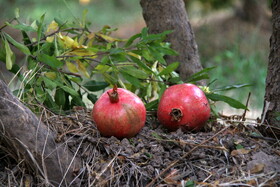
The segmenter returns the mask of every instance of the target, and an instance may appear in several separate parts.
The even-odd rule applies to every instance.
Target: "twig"
[[[164,174],[175,165],[181,160],[187,157],[194,151],[200,147],[204,144],[216,137],[216,136],[220,134],[230,127],[229,125],[228,127],[226,127],[215,134],[211,137],[199,144],[193,148],[188,152],[181,157],[181,158],[170,163],[169,166],[168,166],[151,181],[146,187],[150,187],[153,186],[153,185],[159,177],[160,177]]]
[[[261,139],[268,141],[275,142],[277,142],[277,139],[273,139],[275,138],[260,136],[262,135],[249,134],[248,136],[252,138]]]
[[[5,27],[9,26],[5,23],[4,25],[0,27],[0,31],[2,31]],[[17,19],[15,18],[13,18],[9,21],[7,22],[10,24],[15,20]]]
[[[267,178],[266,179],[264,182],[259,185],[260,187],[264,186],[268,186],[269,181],[270,181],[276,177],[277,175],[277,173],[274,173],[271,177]]]
[[[97,53],[90,55],[78,55],[72,54],[74,55],[70,54],[72,55],[60,55],[55,57],[58,58],[67,58],[80,57],[87,58],[89,60],[94,61],[100,63],[101,61],[93,59],[93,57],[97,57],[97,56],[109,54],[109,52],[97,52]],[[71,50],[70,52],[72,52]]]
[[[15,138],[25,149],[31,160],[37,168],[35,169],[39,169],[38,170],[41,175],[41,176],[45,177],[44,173],[42,169],[39,165],[39,164],[34,157],[33,154],[28,148],[20,139],[16,138]],[[47,180],[47,184],[49,184],[48,179],[49,178],[45,178],[43,179]]]
[[[71,130],[67,130],[69,131],[64,132],[61,134],[57,136],[57,140],[59,140],[59,142],[62,138],[64,136],[70,133],[73,133],[78,132],[82,130],[87,128],[88,127],[83,127],[81,128],[76,128]]]
[[[81,75],[77,74],[78,73],[66,72],[62,70],[58,69],[58,72],[69,75],[72,75],[77,77],[81,77]]]
[[[59,186],[59,187],[63,185],[64,180],[66,177],[66,176],[71,168],[72,163],[73,165],[74,160],[76,157],[78,153],[78,151],[79,151],[84,139],[83,138],[79,145],[70,163],[64,174],[63,177],[63,178],[60,183]]]
[[[268,110],[270,103],[271,102],[265,101],[265,105],[263,114],[261,122],[261,126],[263,124],[266,117],[266,114]]]
[[[245,118],[248,106],[249,100],[250,100],[251,92],[249,92],[248,97],[246,103],[246,109],[245,109],[243,114],[242,117],[242,121],[245,121]]]
[[[103,174],[113,162],[118,156],[122,149],[120,148],[119,150],[114,157],[107,165],[104,169],[103,167],[103,170],[99,173],[97,174],[94,180],[90,185],[90,186],[94,186],[92,185],[96,182],[95,181],[100,179],[100,178]]]
[[[50,130],[48,122],[47,125],[48,123],[47,134],[46,139],[45,139],[43,148],[42,153],[41,160],[42,164],[42,168],[44,172],[46,180],[47,178],[48,180],[48,175],[45,162],[44,163],[44,158],[46,147],[48,142],[47,141],[50,134]],[[40,126],[38,124],[37,128],[38,127],[36,131],[36,145],[38,145],[37,142],[37,133]],[[43,112],[41,116],[40,114],[39,124],[41,122],[42,118]],[[46,110],[43,111],[46,112]]]
[[[217,150],[229,151],[224,147],[219,146],[203,145],[199,144],[191,143],[181,140],[177,141],[179,140],[168,140],[156,138],[146,136],[146,135],[143,134],[141,135],[147,138],[151,138],[158,141],[173,142],[173,143],[184,144],[191,146],[198,146],[204,148],[219,149]]]

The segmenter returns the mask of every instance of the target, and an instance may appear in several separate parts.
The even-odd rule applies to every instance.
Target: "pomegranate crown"
[[[119,98],[117,90],[117,85],[114,85],[113,90],[110,94],[109,90],[107,93],[109,97],[111,103],[117,103],[119,100]]]

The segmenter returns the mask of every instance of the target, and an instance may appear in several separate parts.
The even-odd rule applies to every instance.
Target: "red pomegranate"
[[[92,116],[97,128],[103,136],[109,137],[110,136],[114,136],[118,138],[127,138],[135,136],[142,128],[144,126],[146,118],[146,110],[144,105],[140,98],[133,93],[125,89],[115,87],[102,94],[93,107]]]
[[[210,107],[207,99],[204,93],[200,88],[195,85],[191,84],[180,84],[174,85],[166,89],[161,98],[159,104],[157,114],[160,123],[167,128],[172,131],[177,130],[175,129],[181,128],[185,130],[200,130],[204,125],[210,116]]]

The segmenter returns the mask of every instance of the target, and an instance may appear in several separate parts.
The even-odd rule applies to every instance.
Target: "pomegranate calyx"
[[[111,103],[117,103],[119,100],[119,98],[117,90],[117,86],[115,85],[112,92],[110,93],[111,92],[107,92],[108,95]]]
[[[172,108],[171,112],[168,114],[172,116],[171,121],[173,121],[180,122],[183,116],[183,111],[182,113],[181,109],[177,108]]]

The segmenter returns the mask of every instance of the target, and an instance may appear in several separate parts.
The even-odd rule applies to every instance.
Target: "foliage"
[[[15,91],[23,102],[28,103],[33,110],[38,110],[38,105],[42,105],[54,112],[61,113],[71,109],[75,106],[86,106],[86,98],[93,103],[97,100],[98,93],[107,87],[115,85],[129,90],[136,93],[140,98],[146,102],[146,108],[149,110],[156,109],[159,98],[168,85],[183,83],[178,74],[174,71],[179,67],[179,62],[175,62],[167,65],[165,61],[165,55],[178,55],[175,51],[170,48],[170,44],[164,41],[167,35],[173,31],[168,31],[158,34],[149,34],[147,28],[143,28],[141,32],[127,39],[120,39],[110,36],[116,30],[106,26],[96,32],[89,31],[89,26],[86,20],[86,10],[81,21],[73,23],[65,22],[56,18],[48,26],[45,22],[45,15],[42,15],[39,20],[35,20],[30,24],[23,23],[18,18],[18,12],[12,22],[7,22],[2,28],[8,26],[21,31],[23,42],[16,41],[9,35],[1,30],[1,36],[2,44],[0,50],[0,60],[6,63],[7,69],[15,74],[22,83],[22,87]],[[208,87],[202,88],[207,94],[208,98],[214,101],[223,101],[229,104],[233,107],[246,109],[246,106],[231,98],[214,93],[215,90],[209,91]],[[26,55],[27,71],[23,72],[21,67],[16,62],[15,55],[11,49],[12,45]],[[212,68],[207,68],[190,77],[186,82],[194,82],[203,79],[209,79],[208,73]],[[233,86],[231,88],[241,87],[239,86]]]
[[[6,33],[1,32],[2,43],[0,56],[2,61],[6,63],[7,69],[16,74],[24,86],[16,91],[24,102],[31,104],[42,104],[54,112],[70,110],[74,106],[85,106],[85,102],[83,98],[86,96],[93,104],[97,98],[96,92],[104,89],[109,86],[116,85],[138,93],[141,98],[148,102],[157,98],[167,85],[165,83],[174,79],[178,80],[178,74],[174,72],[180,63],[176,62],[167,66],[164,57],[166,55],[176,55],[177,53],[171,49],[168,43],[162,42],[171,31],[167,31],[157,35],[149,34],[147,28],[144,28],[141,33],[137,34],[126,40],[115,38],[109,35],[115,30],[106,25],[99,32],[91,32],[88,28],[85,18],[77,24],[65,22],[56,19],[47,26],[44,21],[45,15],[42,15],[40,19],[33,22],[29,25],[21,22],[16,17],[12,23],[6,23],[6,26],[12,27],[21,31],[23,38],[23,42],[16,41]],[[28,71],[22,73],[19,66],[15,62],[15,56],[11,48],[11,44],[27,56],[27,65]]]

